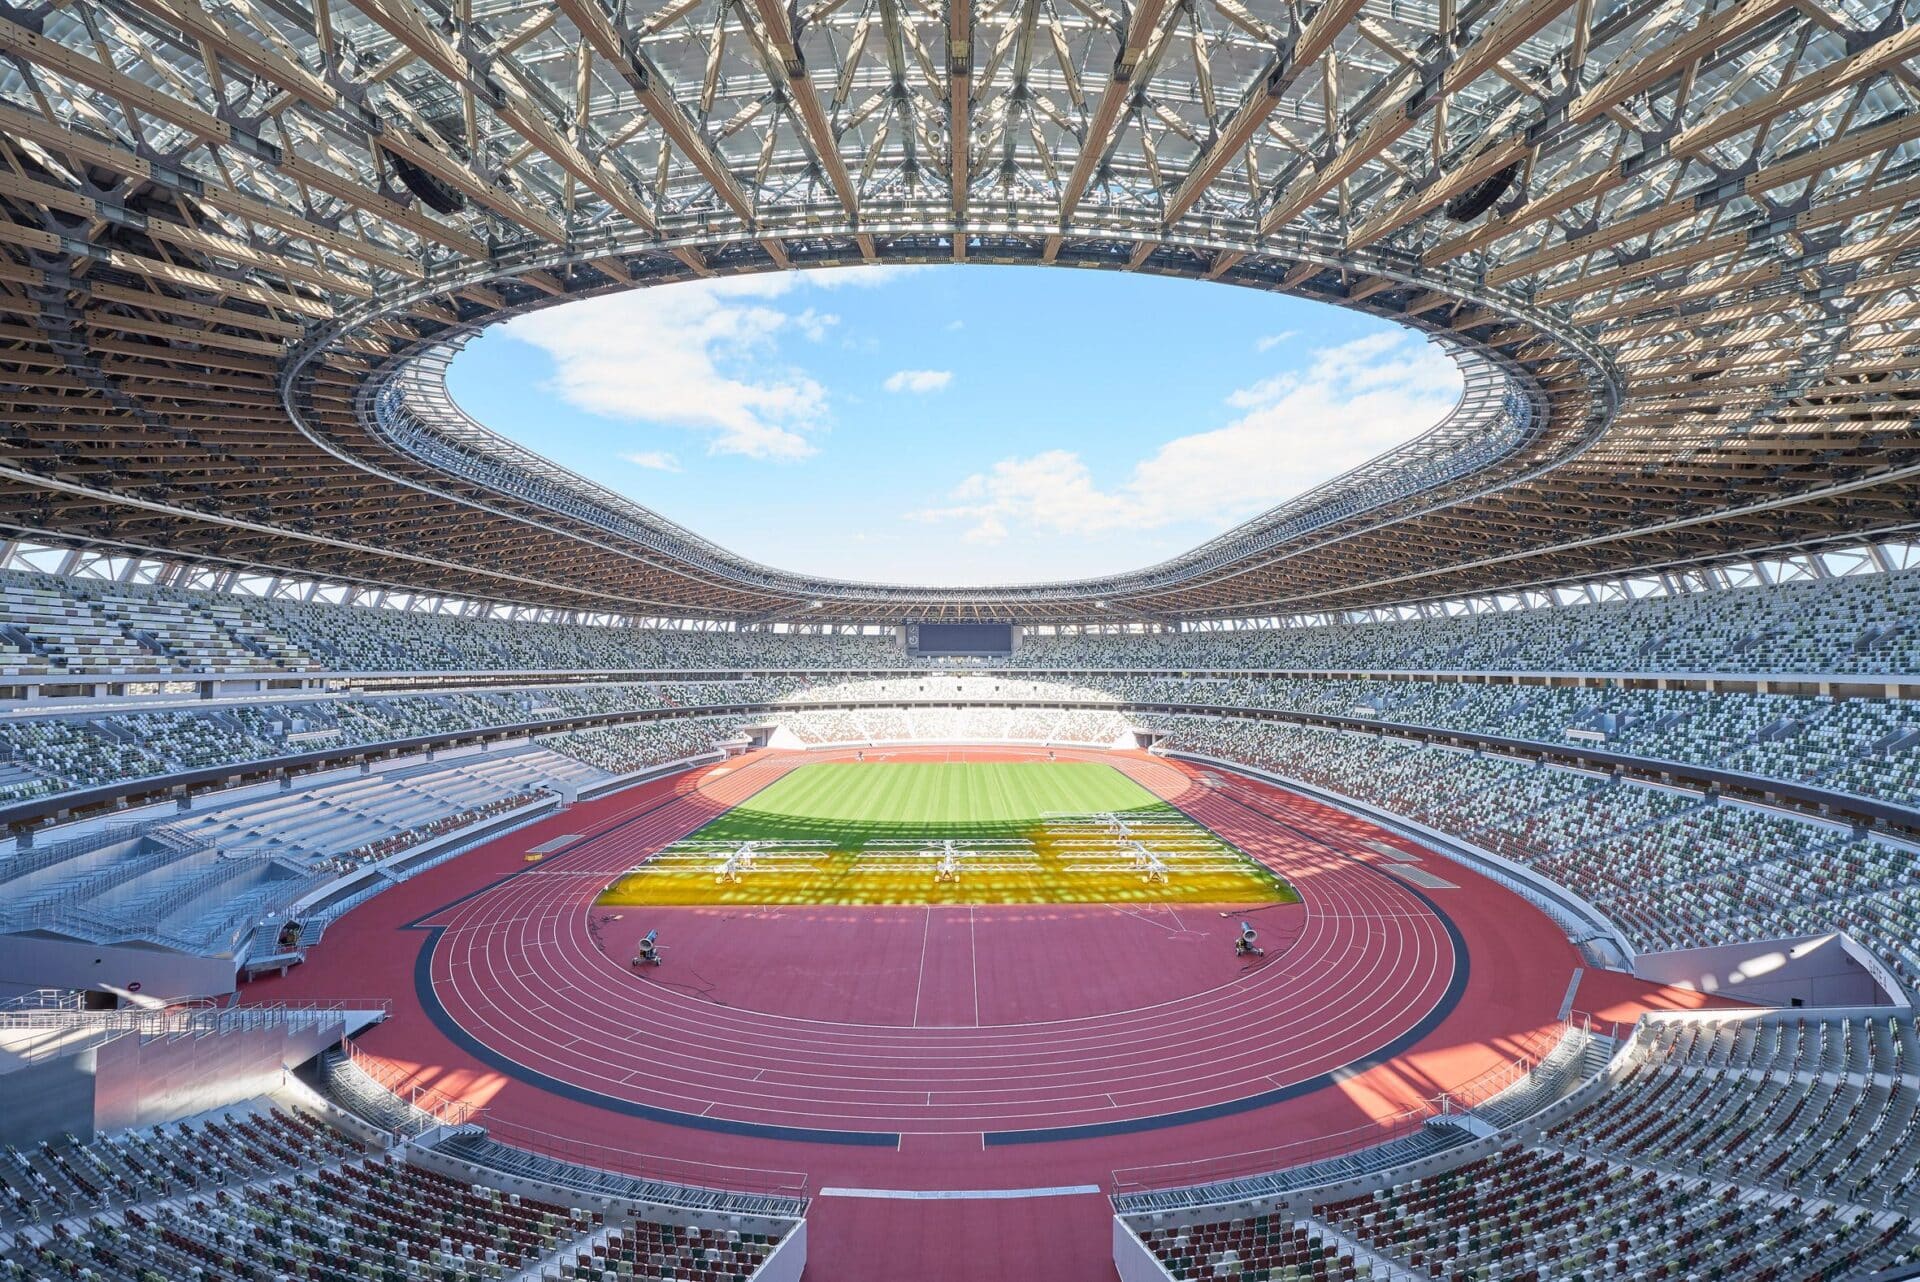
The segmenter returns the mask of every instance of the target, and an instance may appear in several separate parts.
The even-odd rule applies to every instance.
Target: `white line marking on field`
[[[818,1196],[895,1200],[1011,1200],[1098,1194],[1103,1191],[1099,1185],[1080,1185],[1014,1189],[959,1190],[921,1190],[827,1187],[819,1190]]]
[[[970,956],[972,973],[974,1016],[974,1027],[980,1027],[979,994],[977,964],[977,945],[975,931],[975,916],[974,907],[969,905]]]
[[[918,1013],[924,979],[925,963],[930,936],[931,916],[931,905],[926,910],[926,923],[923,935],[923,945],[916,982],[916,989],[912,1020],[913,1026],[918,1027]]]

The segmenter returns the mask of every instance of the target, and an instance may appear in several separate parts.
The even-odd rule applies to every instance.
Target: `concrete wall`
[[[1634,973],[1641,979],[1764,1005],[1819,1007],[1904,1005],[1904,995],[1881,982],[1885,971],[1843,934],[1757,941],[1638,955]]]
[[[254,1098],[281,1088],[287,1072],[350,1032],[347,1012],[260,1020],[255,1026],[202,1034],[144,1035],[129,1028],[113,1033],[84,1018],[65,1029],[26,1029],[10,1035],[13,1051],[0,1062],[0,1141],[17,1144],[71,1133],[87,1140],[96,1133],[152,1125]],[[70,1038],[71,1051],[52,1044]]]
[[[0,936],[0,999],[45,987],[90,990],[116,990],[164,1000],[229,994],[235,989],[234,961],[229,957],[194,957],[147,948],[93,944],[18,936]]]
[[[755,1282],[799,1282],[806,1267],[808,1240],[808,1222],[803,1219],[796,1223],[755,1273]]]
[[[1113,1242],[1113,1261],[1121,1282],[1165,1282],[1169,1275],[1122,1216],[1115,1215],[1112,1222]]]
[[[269,1093],[280,1086],[284,1070],[281,1053],[284,1036],[280,1029],[257,1029],[214,1036],[153,1038],[122,1036],[95,1051],[93,1122],[97,1132],[151,1125]]]
[[[91,1051],[16,1065],[0,1077],[0,1143],[20,1146],[71,1133],[84,1141],[93,1138],[95,1083]]]
[[[94,1121],[98,1130],[153,1124],[246,1100],[278,1089],[289,1070],[310,1059],[351,1032],[345,1013],[335,1016],[271,1022],[256,1028],[226,1031],[217,1035],[152,1038],[124,1037],[102,1047],[96,1055]]]

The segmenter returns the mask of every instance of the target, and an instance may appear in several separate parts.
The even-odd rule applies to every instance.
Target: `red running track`
[[[1337,1134],[1340,1148],[1368,1143],[1366,1127],[1500,1065],[1549,1034],[1579,958],[1551,921],[1502,887],[1354,816],[1259,782],[1137,754],[1087,754],[1113,763],[1285,875],[1305,898],[1293,921],[1261,920],[1262,938],[1286,943],[1268,966],[1240,969],[1218,933],[1200,951],[1220,950],[1216,975],[1203,960],[1125,983],[1126,950],[1099,946],[1153,932],[1136,909],[1062,911],[1061,938],[1084,946],[1007,943],[968,992],[925,967],[919,1027],[902,976],[881,975],[837,1017],[801,962],[728,941],[777,936],[808,913],[837,914],[856,938],[863,913],[896,913],[931,933],[935,917],[922,909],[781,909],[756,932],[754,914],[707,914],[703,936],[689,917],[668,927],[669,965],[641,977],[595,944],[593,897],[616,874],[814,754],[761,755],[590,801],[402,883],[335,923],[304,967],[249,987],[249,1000],[390,994],[396,1014],[359,1043],[417,1081],[487,1106],[489,1119],[680,1161],[805,1171],[813,1186],[962,1191],[1107,1184],[1115,1168],[1237,1153]],[[827,1196],[813,1202],[809,1277],[833,1279],[1110,1279],[1103,1199],[1094,1195],[945,1203]],[[736,1124],[828,1129],[893,1143],[869,1146],[694,1129],[644,1111],[656,1108]],[[1464,942],[1383,866],[1382,845],[1409,853],[1455,888],[1424,890]],[[1291,1085],[1293,1093],[1251,1109],[1138,1131],[1126,1128],[1197,1107],[1226,1105]],[[1066,1126],[1091,1128],[1051,1142],[985,1145],[982,1134]],[[1610,976],[1609,1015],[1630,1020],[1641,984]],[[559,856],[528,866],[523,852],[567,832],[588,836]],[[1060,994],[1056,1012],[998,998],[1024,985]],[[1209,933],[1229,924],[1180,908],[1190,927]],[[429,944],[431,992],[416,990],[415,969]],[[1450,1006],[1441,1000],[1463,961],[1468,981]],[[1408,1044],[1375,1065],[1364,1061],[1397,1037]],[[1097,973],[1064,961],[1093,949]],[[1032,759],[1036,754],[1007,750],[964,756]],[[434,1023],[435,1000],[459,1027]]]
[[[600,840],[594,840],[418,923],[442,929],[433,951],[431,984],[446,1013],[464,1032],[524,1070],[625,1103],[729,1122],[830,1132],[991,1133],[1140,1121],[1268,1094],[1340,1068],[1391,1042],[1437,1008],[1460,962],[1443,923],[1402,883],[1362,863],[1289,840],[1269,821],[1158,758],[1122,757],[1113,764],[1288,878],[1306,902],[1305,923],[1284,955],[1244,969],[1226,947],[1218,952],[1220,982],[1189,995],[1131,1009],[1027,1023],[930,1026],[872,1022],[860,1003],[832,1021],[718,1003],[706,992],[657,981],[690,966],[723,988],[751,992],[756,966],[781,963],[760,949],[674,945],[670,969],[637,971],[595,944],[587,931],[595,898],[620,873],[792,769],[801,759],[782,754],[753,761]],[[1072,984],[1083,936],[1129,919],[1119,908],[1103,914],[1063,914],[1045,947],[1026,959],[1031,979]],[[934,964],[911,978],[923,1004],[925,983],[966,979],[945,962],[972,954],[953,933],[970,925],[956,915],[883,907],[866,910],[868,919],[925,921]],[[1144,948],[1130,955],[1146,980],[1156,954]]]

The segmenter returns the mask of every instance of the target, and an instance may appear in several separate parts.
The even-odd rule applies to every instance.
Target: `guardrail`
[[[493,1139],[507,1146],[563,1162],[661,1182],[723,1191],[795,1197],[806,1196],[810,1177],[804,1172],[745,1166],[669,1157],[551,1134],[483,1114],[479,1121]]]
[[[479,1106],[429,1086],[409,1082],[407,1071],[390,1062],[365,1054],[352,1039],[343,1039],[342,1046],[350,1065],[382,1090],[413,1111],[423,1115],[424,1124],[455,1127],[469,1124],[480,1111]]]
[[[78,990],[43,987],[19,994],[0,1002],[0,1012],[45,1009],[64,1010],[78,1012],[85,1009],[83,993]]]
[[[222,1034],[255,1030],[283,1023],[306,1023],[358,1011],[379,1011],[384,1019],[392,1010],[388,999],[367,999],[363,1001],[300,1002],[220,1007],[200,1002],[152,1009],[125,1009],[100,1011],[76,1010],[69,1006],[40,1006],[0,1010],[0,1029],[88,1030],[137,1033],[144,1036]]]
[[[479,1127],[497,1144],[560,1163],[631,1178],[718,1192],[797,1198],[806,1196],[810,1177],[804,1172],[669,1157],[560,1135],[492,1116],[489,1110],[426,1084],[411,1082],[407,1070],[364,1052],[350,1039],[342,1042],[349,1064],[375,1086],[421,1116],[423,1131],[435,1128]]]
[[[1342,1160],[1337,1176],[1344,1179],[1393,1166],[1406,1159],[1395,1148],[1430,1124],[1456,1119],[1466,1128],[1478,1121],[1485,1130],[1504,1130],[1504,1125],[1478,1119],[1476,1112],[1515,1088],[1529,1085],[1547,1060],[1577,1060],[1594,1038],[1591,1016],[1576,1011],[1544,1039],[1536,1034],[1518,1055],[1506,1059],[1459,1086],[1437,1094],[1373,1124],[1305,1138],[1284,1144],[1222,1155],[1115,1169],[1111,1177],[1111,1191],[1116,1198],[1191,1189],[1201,1201],[1208,1186],[1272,1175],[1275,1192],[1287,1185],[1286,1173]],[[1301,1187],[1322,1181],[1308,1178]]]

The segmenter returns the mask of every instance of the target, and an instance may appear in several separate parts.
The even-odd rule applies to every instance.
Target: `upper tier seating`
[[[85,598],[76,581],[7,575],[0,579],[0,632],[18,651],[10,666],[20,672],[90,673],[106,671],[156,673],[172,667],[161,653],[142,646]]]
[[[1139,719],[1167,733],[1168,748],[1238,761],[1402,814],[1530,866],[1586,898],[1616,923],[1640,951],[1845,931],[1881,957],[1906,986],[1920,983],[1920,851],[1822,822],[1710,800],[1694,794],[1612,781],[1603,776],[1341,730],[1210,717],[1159,715]]]
[[[1254,668],[1317,671],[1518,671],[1910,674],[1920,670],[1920,571],[1904,571],[1594,605],[1578,605],[1495,614],[1314,627],[1121,637],[1094,634],[1024,638],[1016,666],[1072,668],[1141,667],[1181,669]]]
[[[0,674],[52,678],[116,673],[137,674],[339,671],[641,670],[767,668],[813,669],[894,666],[901,654],[892,636],[812,636],[771,632],[729,633],[504,621],[365,607],[318,604],[5,571],[0,581]]]
[[[0,583],[0,674],[41,677],[199,672],[767,669],[822,670],[906,667],[894,637],[751,632],[737,633],[520,622],[291,601],[6,571]],[[1514,671],[1910,674],[1920,670],[1920,569],[1615,603],[1389,622],[1134,636],[1029,635],[1010,664],[1027,668],[1259,669],[1323,671]]]

